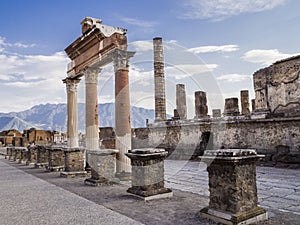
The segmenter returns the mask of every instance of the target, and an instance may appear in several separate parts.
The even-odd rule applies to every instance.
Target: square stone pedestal
[[[64,161],[65,171],[60,174],[61,177],[69,178],[78,177],[84,177],[88,174],[87,173],[84,169],[84,156],[83,149],[77,148],[64,148]]]
[[[115,176],[116,159],[116,155],[119,151],[115,149],[100,149],[98,150],[87,150],[87,161],[91,168],[91,178],[86,179],[84,182],[85,184],[95,186],[106,185],[110,185],[114,183],[118,183],[119,181]]]
[[[46,148],[48,152],[48,165],[46,166],[46,170],[49,172],[54,172],[63,171],[65,166],[65,157],[64,153],[63,148],[62,146],[57,146],[54,145],[50,146],[46,146]]]
[[[210,199],[209,206],[200,211],[200,216],[206,218],[210,219],[216,222],[220,222],[226,224],[232,224],[236,225],[241,224],[248,224],[253,223],[267,219],[267,214],[265,210],[257,205],[258,202],[256,180],[256,162],[265,156],[255,154],[257,151],[250,149],[223,149],[219,150],[209,150],[205,151],[204,156],[200,157],[207,165],[207,169],[209,178],[209,183]]]
[[[5,158],[9,160],[13,160],[13,154],[14,156],[13,152],[13,148],[11,147],[7,147],[6,152],[7,150],[6,157]]]
[[[168,152],[163,149],[147,148],[143,149],[139,149],[129,150],[125,155],[131,159],[132,171],[132,186],[126,191],[146,201],[155,199],[172,197],[173,195],[172,190],[164,187],[164,160],[167,156]]]
[[[35,145],[30,145],[28,148],[28,159],[26,163],[26,165],[35,165],[35,164],[37,161],[37,148],[39,148]]]
[[[13,161],[19,162],[21,159],[21,148],[17,147],[13,147],[15,148],[12,148],[14,154],[13,157]]]
[[[26,163],[28,159],[28,154],[29,156],[28,151],[28,150],[25,146],[24,148],[21,148],[21,160],[20,158],[19,163],[26,164]]]
[[[39,145],[37,147],[37,160],[35,164],[35,168],[46,168],[46,165],[47,167],[49,162],[48,158],[49,154],[48,151],[45,146]]]

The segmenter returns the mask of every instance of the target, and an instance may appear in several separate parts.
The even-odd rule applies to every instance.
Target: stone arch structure
[[[115,118],[116,147],[119,151],[117,165],[117,172],[130,172],[130,160],[124,155],[131,147],[130,105],[129,90],[129,81],[128,77],[129,67],[129,58],[133,56],[135,52],[131,52],[127,51],[127,39],[126,34],[127,30],[122,28],[103,25],[101,20],[89,17],[85,17],[81,22],[82,30],[82,35],[79,37],[64,50],[71,60],[68,66],[67,77],[62,81],[66,84],[67,94],[67,102],[68,120],[67,124],[68,142],[69,147],[74,148],[78,147],[78,123],[77,100],[77,86],[83,77],[85,78],[86,106],[86,149],[93,150],[99,149],[98,111],[98,106],[97,85],[98,77],[102,67],[113,62],[115,75]]]

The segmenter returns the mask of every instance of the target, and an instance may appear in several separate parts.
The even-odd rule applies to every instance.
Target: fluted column
[[[132,57],[134,53],[125,51],[124,50],[116,49],[113,55],[114,68],[115,74],[115,122],[116,144],[116,149],[120,150],[117,156],[117,173],[123,173],[121,172],[130,173],[131,171],[131,166],[130,159],[124,155],[131,149],[131,135],[130,112],[130,106],[129,83],[129,79],[128,75],[129,71],[129,64],[128,66],[129,57]]]
[[[85,104],[86,110],[85,108],[86,114],[86,148],[89,150],[95,150],[99,148],[99,144],[98,111],[98,102],[97,87],[98,75],[101,70],[100,68],[87,68],[89,69],[85,69],[84,73],[85,77],[85,82],[86,100]]]
[[[79,147],[78,140],[78,114],[77,93],[77,87],[80,80],[78,79],[67,79],[63,82],[66,83],[67,97],[67,131],[68,145],[70,148]]]

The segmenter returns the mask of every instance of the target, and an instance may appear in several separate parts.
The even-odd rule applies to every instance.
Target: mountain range
[[[41,104],[24,111],[5,113],[0,113],[0,131],[5,130],[15,129],[21,132],[25,129],[34,128],[38,129],[51,130],[57,130],[66,131],[67,115],[67,104]],[[146,108],[131,106],[131,127],[135,128],[140,127],[146,127],[146,119],[149,119],[149,123],[154,120],[155,111],[152,109],[144,109]],[[98,105],[99,123],[99,127],[114,127],[114,116],[115,108],[114,103],[105,103]],[[84,103],[78,103],[78,126],[79,132],[85,133],[85,107]]]

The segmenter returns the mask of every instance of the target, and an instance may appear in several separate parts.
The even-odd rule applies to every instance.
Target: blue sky
[[[254,98],[252,75],[255,71],[271,64],[277,60],[289,57],[300,53],[299,41],[300,1],[292,0],[156,0],[149,1],[139,0],[124,1],[118,0],[103,1],[99,0],[51,0],[46,1],[26,0],[12,0],[8,1],[0,1],[0,90],[2,98],[0,106],[0,112],[6,112],[24,110],[36,104],[55,103],[66,103],[65,85],[60,81],[66,77],[66,66],[69,61],[63,50],[81,34],[80,21],[87,16],[98,18],[106,25],[122,27],[128,29],[127,35],[130,49],[136,51],[136,56],[131,59],[130,76],[131,104],[150,108],[154,107],[153,92],[152,37],[162,36],[165,46],[167,110],[171,114],[175,106],[175,83],[182,83],[186,85],[188,100],[188,114],[191,119],[194,115],[194,105],[193,92],[203,90],[207,92],[209,108],[224,108],[224,97],[239,97],[239,91],[247,88],[250,92],[250,97]],[[100,103],[113,101],[113,71],[111,65],[104,68],[99,77],[99,83],[98,98]],[[84,102],[84,80],[79,85],[78,96],[80,102]]]

